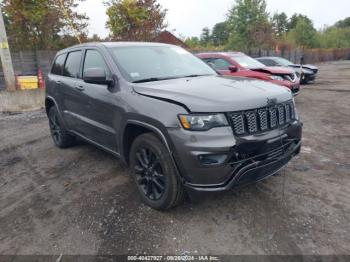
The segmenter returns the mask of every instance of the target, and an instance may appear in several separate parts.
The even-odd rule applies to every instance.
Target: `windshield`
[[[193,77],[205,75],[216,75],[216,73],[211,67],[187,51],[179,47],[173,46],[131,46],[127,47],[112,47],[110,49],[116,62],[124,77],[130,82],[140,82],[155,81],[167,79],[186,77]]]
[[[280,65],[284,66],[288,66],[293,64],[293,63],[286,59],[278,57],[277,56],[274,60]]]
[[[231,56],[234,61],[235,61],[241,66],[248,69],[254,69],[267,67],[265,65],[258,61],[248,56],[244,55],[234,55],[236,56]]]

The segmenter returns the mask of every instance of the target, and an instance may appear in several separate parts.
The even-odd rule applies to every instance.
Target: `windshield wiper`
[[[190,75],[186,75],[182,77],[184,78],[199,77],[204,76],[208,76],[211,74],[194,74]]]
[[[198,77],[203,76],[207,76],[210,74],[194,74],[190,75],[181,76],[165,77],[152,77],[138,80],[131,82],[134,83],[141,83],[157,81],[167,80],[174,79],[185,78]]]
[[[143,83],[148,82],[159,81],[173,79],[178,78],[176,77],[149,77],[151,78],[147,78],[134,81],[131,83]]]

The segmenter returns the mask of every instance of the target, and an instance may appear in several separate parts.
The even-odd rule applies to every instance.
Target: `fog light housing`
[[[202,155],[198,155],[198,159],[201,165],[210,166],[215,165],[219,165],[224,163],[227,157],[227,155],[225,154],[200,154]]]

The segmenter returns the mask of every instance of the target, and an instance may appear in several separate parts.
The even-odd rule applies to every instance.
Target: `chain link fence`
[[[346,48],[344,49],[300,49],[282,50],[278,52],[274,50],[253,50],[247,53],[253,57],[268,56],[282,56],[296,63],[300,63],[300,59],[304,56],[304,63],[314,63],[341,60],[350,60],[350,48]],[[12,57],[15,73],[17,76],[32,75],[38,75],[38,69],[41,69],[45,78],[48,73],[52,62],[55,56],[56,51],[39,50],[41,51],[21,51],[12,53]],[[5,88],[2,68],[0,63],[0,91]],[[209,52],[214,50],[205,50]]]

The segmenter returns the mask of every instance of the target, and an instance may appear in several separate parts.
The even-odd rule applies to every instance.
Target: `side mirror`
[[[94,84],[107,85],[111,85],[113,82],[113,80],[107,78],[106,74],[105,69],[101,68],[88,68],[90,69],[86,69],[83,74],[83,78],[84,82]]]
[[[238,71],[238,68],[235,66],[232,65],[228,67],[229,71],[233,73]]]

